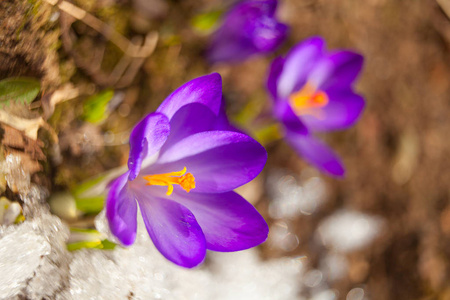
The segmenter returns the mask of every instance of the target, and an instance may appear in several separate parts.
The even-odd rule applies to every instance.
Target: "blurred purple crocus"
[[[137,206],[139,206],[147,231],[157,249],[169,260],[183,267],[194,267],[203,261],[207,250],[226,252],[242,250],[253,247],[265,241],[268,233],[268,226],[262,217],[251,204],[232,190],[254,179],[264,167],[267,157],[265,149],[257,142],[245,134],[233,130],[224,114],[222,99],[221,76],[215,73],[192,80],[185,84],[172,93],[159,107],[157,111],[146,116],[133,129],[130,136],[130,151],[128,163],[128,171],[113,181],[106,199],[106,214],[111,231],[125,246],[133,244],[135,240],[137,227]]]
[[[335,153],[319,140],[314,137],[314,132],[323,132],[348,128],[357,121],[364,107],[364,99],[353,91],[352,85],[361,70],[363,62],[363,57],[356,53],[349,51],[326,52],[324,39],[317,37],[313,37],[297,45],[287,54],[286,58],[279,57],[273,61],[267,82],[268,89],[274,101],[274,113],[284,126],[285,130],[285,139],[297,153],[322,171],[334,176],[343,176],[345,171],[342,163]]]
[[[263,0],[259,1],[244,1],[237,4],[227,13],[220,28],[213,34],[208,53],[208,58],[210,62],[240,62],[255,54],[271,52],[278,48],[285,39],[287,35],[288,28],[285,24],[279,23],[275,17],[275,13],[277,5],[277,0]]]

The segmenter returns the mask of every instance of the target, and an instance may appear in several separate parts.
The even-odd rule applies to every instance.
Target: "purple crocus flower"
[[[197,265],[203,261],[207,249],[224,252],[243,250],[257,245],[267,240],[268,226],[262,217],[251,204],[232,190],[254,179],[264,167],[267,157],[265,149],[257,142],[245,134],[233,131],[224,114],[222,103],[221,76],[215,73],[192,80],[183,85],[170,95],[159,107],[156,112],[149,114],[136,125],[130,134],[130,153],[128,163],[128,171],[113,181],[106,199],[106,214],[111,231],[125,246],[133,244],[136,236],[137,222],[137,207],[139,206],[147,231],[157,249],[168,259],[178,265],[189,268]]]
[[[260,1],[244,1],[237,4],[227,13],[220,28],[213,34],[210,46],[208,52],[208,58],[210,62],[237,62],[242,61],[255,54],[262,53],[268,53],[273,51],[280,46],[287,36],[288,27],[284,24],[278,22],[275,17],[275,13],[277,5],[277,0],[262,0]]]
[[[283,123],[285,130],[285,139],[297,153],[322,171],[335,176],[343,176],[345,171],[341,162],[334,152],[319,140],[314,137],[314,133],[348,128],[357,121],[364,107],[364,99],[353,91],[352,85],[360,72],[363,62],[363,56],[350,51],[325,52],[325,41],[319,37],[313,37],[295,46],[284,59],[280,57],[273,61],[268,79],[268,89],[274,101],[274,114]]]

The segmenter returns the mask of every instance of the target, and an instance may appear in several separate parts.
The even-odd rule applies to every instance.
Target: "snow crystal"
[[[27,281],[34,276],[34,273],[45,260],[44,258],[50,253],[50,245],[45,238],[30,228],[29,224],[21,224],[16,230],[12,230],[0,239],[0,298],[7,299],[19,294],[22,289],[27,286]]]
[[[8,185],[11,190],[16,191],[22,195],[27,194],[30,188],[30,174],[26,172],[23,168],[21,164],[21,158],[18,156],[12,154],[8,154],[5,159],[0,165],[0,172],[5,175],[6,181]]]
[[[318,232],[321,239],[325,245],[329,246],[335,250],[341,252],[349,252],[360,249],[369,244],[378,234],[382,225],[382,221],[377,217],[366,215],[356,211],[348,210],[341,210],[336,212],[325,220],[319,225]]]
[[[213,299],[224,300],[228,299],[263,300],[275,299],[284,300],[297,299],[302,285],[297,284],[304,268],[299,260],[286,258],[266,261],[261,261],[257,249],[252,249],[234,253],[221,253],[209,252],[206,261],[203,265],[191,270],[179,267],[168,261],[154,247],[140,219],[137,238],[135,244],[128,248],[118,246],[112,251],[94,249],[68,252],[65,243],[69,237],[68,227],[57,217],[51,214],[41,198],[45,193],[40,192],[32,187],[24,204],[24,211],[28,210],[28,218],[20,225],[0,226],[0,299],[16,299],[20,298],[69,300],[74,299],[173,299],[206,300]],[[99,231],[106,236],[110,236],[103,212],[95,220]]]
[[[165,259],[155,248],[146,231],[141,218],[139,220],[138,232],[135,244],[127,248],[118,246],[113,250],[102,250],[94,249],[69,252],[66,247],[69,236],[69,228],[58,217],[51,214],[45,201],[46,192],[31,184],[26,192],[20,195],[23,201],[23,212],[26,219],[22,224],[0,225],[0,299],[55,299],[59,300],[82,299],[127,299],[208,300],[212,299],[223,300],[231,299],[260,300],[270,299],[284,300],[299,299],[302,285],[298,283],[304,270],[301,260],[286,258],[263,261],[256,248],[234,253],[224,253],[208,252],[205,264],[193,269],[186,269],[177,266]],[[94,220],[98,230],[106,237],[112,239],[104,214],[102,213]]]
[[[305,215],[310,215],[315,212],[318,206],[322,205],[325,201],[327,193],[326,185],[323,180],[307,170],[301,174],[301,180],[298,180],[294,177],[290,175],[286,175],[283,171],[274,172],[268,179],[269,190],[272,200],[269,206],[269,213],[272,218],[279,219],[292,219],[302,214]]]
[[[289,259],[281,259],[264,262],[259,259],[258,252],[254,249],[233,253],[222,253],[208,252],[207,262],[202,266],[190,270],[179,267],[166,260],[154,247],[140,220],[137,239],[134,245],[128,248],[117,247],[114,251],[85,250],[76,252],[70,267],[70,279],[69,290],[66,295],[78,299],[88,299],[94,297],[98,299],[125,299],[129,297],[133,299],[187,299],[191,300],[226,299],[278,299],[282,300],[296,299],[299,292],[299,286],[297,282],[302,271],[302,265],[297,260]],[[98,230],[107,235],[103,213],[96,221]]]
[[[352,291],[351,289],[347,295],[346,300],[363,300],[364,298],[365,293],[363,289],[361,288],[353,288]]]

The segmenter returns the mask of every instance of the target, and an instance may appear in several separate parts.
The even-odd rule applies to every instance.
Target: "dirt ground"
[[[366,97],[367,106],[360,121],[353,129],[326,135],[326,140],[341,156],[347,168],[347,175],[343,180],[325,179],[331,187],[329,201],[313,215],[295,220],[295,231],[300,241],[299,247],[289,252],[262,250],[267,257],[306,255],[312,265],[317,264],[320,254],[310,243],[319,222],[339,208],[346,207],[382,217],[386,222],[382,233],[370,247],[348,255],[349,267],[348,276],[332,284],[343,300],[350,289],[356,286],[364,286],[369,298],[375,300],[450,299],[450,142],[448,135],[450,128],[450,20],[435,0],[366,0],[282,0],[280,4],[280,18],[291,26],[289,39],[276,53],[282,54],[299,41],[314,35],[322,35],[327,41],[329,48],[351,48],[365,55],[364,71],[355,89]],[[208,66],[203,55],[209,32],[194,29],[190,24],[194,17],[223,7],[221,1],[146,1],[132,0],[73,1],[76,5],[98,17],[129,39],[143,36],[153,31],[159,32],[159,40],[155,51],[139,65],[137,74],[124,83],[109,76],[122,55],[119,48],[80,21],[75,21],[43,1],[23,1],[3,0],[0,4],[0,78],[23,75],[40,78],[45,86],[43,95],[53,92],[69,82],[80,89],[80,96],[59,105],[49,121],[59,135],[62,160],[50,159],[44,173],[51,181],[54,190],[70,187],[88,177],[127,162],[127,146],[122,137],[145,112],[150,112],[174,89],[187,80],[214,71],[222,73],[229,112],[236,118],[249,103],[266,115],[270,110],[270,103],[264,87],[268,67],[273,56],[253,59],[242,64]],[[85,124],[79,120],[82,96],[112,86],[121,97],[121,103],[101,126]],[[284,143],[275,142],[268,145],[269,161],[263,176],[267,176],[273,169],[282,167],[298,174],[305,166]],[[98,49],[108,49],[99,70],[91,67]],[[267,217],[267,195],[263,195],[257,205]],[[113,141],[98,143],[104,132],[113,132]],[[83,137],[78,140],[72,138],[78,134]],[[45,113],[42,104],[38,111]]]

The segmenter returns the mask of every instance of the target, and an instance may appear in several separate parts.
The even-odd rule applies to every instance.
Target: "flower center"
[[[293,93],[289,96],[289,102],[292,108],[297,115],[311,115],[319,119],[324,118],[324,111],[321,109],[326,106],[329,102],[327,94],[321,90],[317,90],[313,85],[308,82],[298,91]]]
[[[167,191],[166,195],[171,195],[173,191],[173,185],[176,184],[180,185],[186,192],[190,192],[191,189],[195,188],[195,177],[190,173],[186,173],[186,167],[184,167],[183,170],[177,172],[173,172],[160,174],[148,175],[142,177],[148,182],[147,185],[167,186]]]

